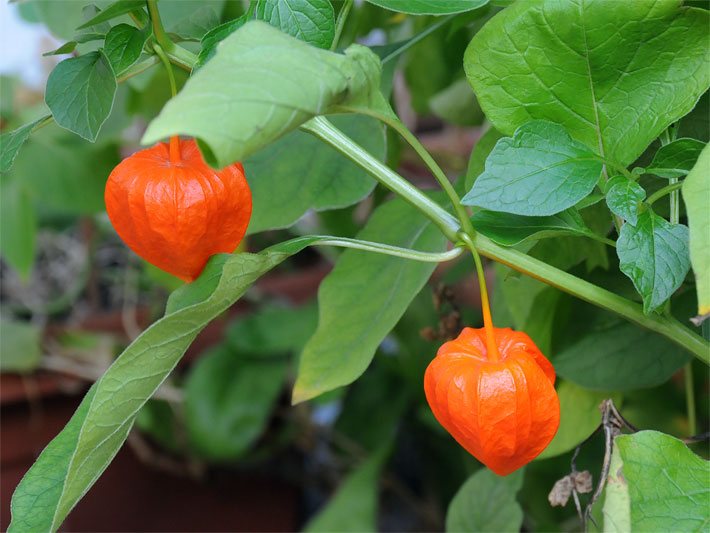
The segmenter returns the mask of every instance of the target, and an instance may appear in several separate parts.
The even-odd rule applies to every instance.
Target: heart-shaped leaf
[[[638,219],[638,213],[639,203],[644,200],[646,196],[646,192],[638,183],[623,176],[615,176],[607,182],[606,202],[611,212],[632,224],[636,224]]]
[[[650,165],[644,170],[648,173],[665,178],[679,178],[686,175],[694,166],[706,144],[695,139],[684,138],[678,139],[658,149]]]

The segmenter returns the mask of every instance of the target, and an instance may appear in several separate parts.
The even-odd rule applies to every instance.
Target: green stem
[[[166,50],[166,54],[172,63],[189,73],[197,61],[197,55],[176,44],[171,51]]]
[[[323,117],[316,117],[301,126],[302,129],[314,135],[329,144],[348,157],[367,171],[381,183],[407,201],[419,210],[441,229],[442,233],[453,243],[458,242],[459,222],[441,207],[404,179],[370,154],[370,153],[344,134]]]
[[[670,180],[673,182],[668,185],[660,189],[654,193],[648,198],[646,202],[648,205],[652,205],[654,202],[670,193],[676,191],[681,188],[682,182],[677,181],[677,180]],[[673,197],[671,197],[671,223],[677,224],[678,214],[678,210],[677,205],[674,210]],[[676,220],[674,223],[674,215]]]
[[[345,23],[353,4],[353,0],[345,0],[343,6],[342,6],[337,18],[335,32],[333,41],[331,45],[330,50],[334,50],[337,48]]]
[[[118,83],[120,83],[126,80],[143,72],[156,64],[160,61],[160,58],[156,56],[151,56],[146,59],[140,62],[133,65],[126,70],[119,76],[116,79]]]
[[[420,157],[432,173],[451,203],[462,227],[468,235],[474,235],[475,231],[473,227],[468,214],[453,186],[446,175],[430,154],[415,135],[404,125],[391,108],[389,108],[387,113],[369,109],[371,115],[389,126],[402,136]]]
[[[355,239],[326,236],[314,236],[322,240],[314,241],[310,246],[333,246],[367,251],[423,262],[439,263],[452,260],[461,255],[463,249],[458,247],[442,253],[428,252],[393,246],[385,244]]]
[[[172,52],[176,44],[174,44],[165,31],[161,21],[157,4],[157,0],[147,0],[147,5],[150,16],[154,36],[159,45],[167,52]]]
[[[439,17],[437,21],[413,37],[407,40],[388,54],[381,58],[382,65],[396,58],[410,48],[440,28],[453,19],[457,15],[449,15],[447,16]]]
[[[645,315],[640,305],[516,250],[499,246],[480,234],[470,239],[480,254],[597,306],[617,314],[647,329],[661,334],[687,350],[705,363],[710,365],[710,344],[673,318],[656,315]],[[451,242],[459,245],[458,224],[457,220],[396,173],[388,168],[323,118],[319,117],[301,127],[320,138],[373,175],[379,181],[419,209],[438,226]]]
[[[695,404],[694,383],[692,365],[692,361],[689,361],[684,367],[684,380],[686,399],[686,405],[689,428],[689,435],[693,436],[697,434],[697,418]]]

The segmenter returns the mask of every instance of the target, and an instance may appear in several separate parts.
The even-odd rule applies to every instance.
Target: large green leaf
[[[175,134],[185,134],[200,138],[206,159],[212,165],[221,167],[246,157],[315,116],[336,111],[350,105],[366,105],[371,101],[380,101],[379,86],[379,58],[365,47],[352,44],[343,55],[315,48],[260,21],[250,21],[222,41],[214,57],[190,78],[181,92],[166,105],[161,113],[149,126],[142,140],[148,144]]]
[[[308,245],[313,239],[301,238],[266,250],[258,254],[244,254],[215,256],[197,281],[182,288],[176,293],[168,314],[143,332],[121,355],[91,389],[68,425],[46,448],[19,484],[12,499],[12,521],[9,531],[52,531],[57,529],[77,502],[95,482],[111,461],[125,440],[137,413],[173,369],[196,335],[213,319],[234,303],[257,278],[291,255]]]
[[[41,329],[37,326],[28,322],[10,320],[0,317],[0,372],[18,372],[23,373],[30,372],[36,369],[41,357]]]
[[[34,127],[49,118],[46,116],[24,125],[12,131],[4,133],[0,136],[0,172],[4,173],[9,171],[12,166],[17,155],[24,144],[29,138]]]
[[[96,140],[101,127],[108,117],[112,109],[117,87],[115,76],[108,58],[101,50],[77,57],[64,60],[55,67],[48,78],[45,96],[45,100],[52,113],[57,124],[92,142]]]
[[[682,187],[682,192],[688,217],[690,258],[695,276],[698,304],[698,314],[703,315],[710,313],[710,209],[708,209],[708,198],[710,198],[710,147],[705,147],[696,164],[688,175]]]
[[[488,3],[488,0],[367,0],[368,2],[390,10],[405,13],[416,15],[440,15],[460,13],[476,9],[483,6]]]
[[[649,313],[662,306],[680,286],[689,270],[690,264],[688,248],[689,236],[688,227],[681,224],[671,224],[648,208],[639,215],[636,224],[627,223],[622,226],[617,243],[617,252],[620,262],[620,269],[631,279],[644,302],[644,312]]]
[[[527,216],[484,210],[476,211],[471,219],[475,229],[498,244],[505,246],[513,246],[530,239],[540,239],[563,235],[593,236],[592,232],[585,224],[583,219],[575,209],[568,209],[554,215],[548,216]]]
[[[646,196],[646,192],[638,183],[623,176],[615,176],[607,182],[606,202],[611,212],[634,225],[638,223],[638,211],[640,202],[644,200]]]
[[[369,365],[378,346],[399,320],[416,294],[420,291],[433,271],[434,265],[349,249],[341,255],[332,271],[319,286],[319,322],[317,331],[305,347],[301,356],[297,378],[293,393],[293,403],[305,401],[322,393],[350,383],[359,377]],[[417,210],[401,200],[394,200],[378,208],[357,238],[428,251],[444,251],[446,241],[436,227]]]
[[[623,475],[628,485],[630,504],[631,527],[633,531],[706,531],[710,522],[710,483],[710,463],[697,456],[679,439],[654,431],[643,431],[630,435],[622,435],[615,439],[623,465]]]
[[[376,181],[360,167],[311,135],[301,131],[294,131],[264,148],[244,162],[245,170],[252,192],[254,209],[249,227],[249,233],[290,226],[311,208],[319,211],[344,207],[360,201],[373,190]],[[329,117],[335,125],[371,154],[381,160],[385,157],[385,136],[381,123],[366,116],[348,115]]]
[[[499,532],[519,532],[522,525],[523,517],[522,509],[516,500],[516,495],[522,486],[525,471],[521,469],[505,477],[498,476],[486,468],[482,468],[468,479],[456,494],[449,505],[446,518],[446,531],[450,533]]]
[[[342,483],[333,497],[303,529],[306,533],[360,532],[377,530],[378,481],[382,467],[390,451],[390,443],[383,443],[378,450],[369,457],[350,474]]]
[[[24,278],[28,278],[34,261],[37,226],[37,214],[34,209],[29,194],[21,182],[17,179],[12,178],[0,180],[0,253],[3,259]]]
[[[710,23],[707,10],[681,7],[681,0],[658,2],[634,2],[574,0],[528,0],[515,3],[495,16],[473,38],[464,59],[466,73],[487,116],[498,130],[508,134],[531,119],[546,119],[561,124],[576,138],[605,157],[626,165],[634,161],[663,130],[691,110],[710,84],[708,27]]]
[[[612,398],[616,405],[620,407],[621,395],[617,393],[587,390],[569,381],[562,381],[557,388],[560,404],[560,426],[554,438],[545,450],[537,458],[543,459],[559,455],[571,450],[587,438],[601,424],[601,417],[599,406],[604,399]]]
[[[120,24],[113,27],[106,36],[104,47],[104,51],[116,75],[120,75],[125,70],[136,62],[142,53],[143,47],[148,35],[147,33],[127,24]]]
[[[518,128],[513,137],[500,139],[486,160],[485,170],[475,181],[472,188],[462,200],[462,204],[482,207],[491,210],[531,216],[541,216],[552,215],[575,205],[592,191],[600,177],[603,165],[597,156],[584,145],[572,139],[561,125],[545,121],[532,121]]]
[[[554,357],[554,366],[559,375],[583,387],[596,390],[609,390],[624,391],[655,386],[664,382],[690,359],[690,354],[684,352],[674,344],[662,337],[629,323],[618,323],[610,327],[601,328],[586,335],[573,344],[567,347]]]
[[[200,454],[212,460],[223,461],[234,460],[247,451],[265,429],[279,394],[284,386],[284,378],[289,363],[284,359],[248,359],[226,346],[220,346],[205,354],[192,369],[185,382],[185,418],[190,442]]]
[[[256,7],[254,13],[254,18],[265,21],[284,32],[310,44],[325,49],[329,49],[333,41],[335,30],[335,17],[333,7],[329,0],[257,0]]]
[[[695,139],[683,138],[674,141],[660,148],[656,153],[651,163],[644,171],[665,178],[679,178],[688,174],[695,165],[706,144]]]

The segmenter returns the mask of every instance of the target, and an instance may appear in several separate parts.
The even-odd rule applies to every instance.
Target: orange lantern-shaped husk
[[[173,138],[170,145],[162,143],[136,153],[122,161],[110,174],[105,191],[106,210],[113,226],[124,242],[137,254],[154,265],[188,282],[192,281],[200,274],[211,254],[234,252],[246,233],[252,210],[251,194],[241,163],[236,163],[219,170],[213,169],[206,164],[194,140],[180,140]]]
[[[554,387],[555,373],[552,366],[526,334],[506,328],[492,328],[498,353],[491,355],[488,349],[485,329],[464,328],[459,337],[442,345],[426,370],[424,383],[427,400],[436,418],[459,444],[498,475],[507,475],[528,463],[543,451],[557,432],[560,415],[559,401]]]

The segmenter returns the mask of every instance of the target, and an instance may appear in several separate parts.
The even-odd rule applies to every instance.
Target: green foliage
[[[710,84],[710,70],[706,68],[710,44],[706,36],[709,14],[706,10],[681,7],[679,2],[581,2],[577,0],[565,0],[551,4],[543,0],[530,0],[515,3],[495,16],[473,38],[464,58],[466,73],[487,116],[498,130],[508,134],[532,119],[544,119],[563,125],[572,136],[603,156],[623,165],[633,162],[662,131],[690,111]]]
[[[315,397],[322,393],[350,383],[359,377],[369,365],[378,346],[395,325],[432,273],[435,265],[348,249],[342,254],[333,270],[321,284],[318,292],[319,310],[319,327],[305,347],[300,360],[297,378],[293,393],[293,402],[298,403]],[[357,238],[428,251],[444,251],[446,241],[428,219],[423,218],[419,212],[400,200],[394,200],[377,209]]]
[[[473,186],[475,181],[479,175],[483,173],[485,169],[485,161],[499,140],[505,136],[494,128],[489,127],[483,135],[477,141],[471,153],[467,169],[465,181],[465,186],[466,190],[470,190]]]
[[[616,437],[614,442],[619,451],[624,479],[628,485],[628,495],[630,502],[631,529],[641,531],[703,531],[710,521],[710,511],[707,504],[710,494],[708,479],[710,475],[710,463],[697,456],[681,441],[668,435],[653,431],[642,431],[635,434]]]
[[[429,101],[429,106],[433,113],[444,120],[455,125],[465,126],[478,125],[482,123],[484,116],[469,85],[465,80],[462,79],[455,82],[445,89],[434,95]]]
[[[591,332],[563,350],[553,358],[553,362],[559,375],[583,387],[596,390],[624,391],[654,386],[664,382],[689,360],[689,356],[662,338],[629,323],[618,323]]]
[[[264,358],[256,360],[242,356],[226,346],[220,346],[204,355],[193,368],[186,380],[185,389],[185,412],[188,435],[192,445],[200,454],[212,460],[223,461],[234,460],[247,451],[265,428],[279,393],[283,388],[287,361],[281,358]]]
[[[20,273],[24,280],[28,278],[34,261],[35,245],[37,226],[37,216],[35,212],[29,195],[24,185],[16,179],[1,179],[0,184],[0,253],[5,261]]]
[[[284,32],[305,42],[324,49],[329,49],[333,41],[335,30],[335,17],[333,7],[329,0],[257,0],[254,14],[254,18],[268,23]]]
[[[571,208],[551,216],[526,216],[483,210],[476,211],[471,220],[476,230],[495,242],[504,246],[513,246],[529,240],[533,240],[563,235],[593,236],[592,231],[588,228],[580,215],[575,209]]]
[[[249,234],[269,229],[287,227],[295,223],[309,208],[319,211],[344,207],[356,203],[370,194],[375,185],[374,180],[361,168],[331,148],[323,146],[321,142],[305,132],[294,131],[277,140],[247,159],[244,163],[253,198],[253,212],[249,227]],[[385,156],[385,138],[382,126],[375,120],[367,116],[332,116],[333,123],[377,158],[383,160]]]
[[[24,144],[29,138],[34,128],[49,117],[46,116],[24,125],[10,132],[3,133],[0,137],[0,172],[4,173],[9,171],[13,164],[18,153]]]
[[[104,52],[110,63],[114,72],[118,76],[137,61],[141,54],[148,35],[144,32],[134,27],[127,24],[119,24],[111,29],[106,36],[104,48]]]
[[[41,329],[35,325],[24,322],[10,320],[0,317],[0,371],[5,372],[27,373],[36,369],[40,361],[41,355]]]
[[[391,448],[388,442],[385,442],[344,480],[333,497],[304,528],[306,533],[351,532],[374,531],[377,529],[376,521],[378,486],[379,475],[384,463],[388,456]]]
[[[57,124],[92,142],[95,141],[102,126],[111,112],[116,92],[116,79],[109,60],[103,52],[97,51],[63,61],[53,70],[48,79],[45,97],[47,105],[50,109]]]
[[[488,0],[408,0],[404,1],[400,0],[367,0],[368,2],[390,10],[405,13],[416,15],[441,15],[466,12],[483,6],[488,3]]]
[[[446,517],[446,531],[451,533],[458,532],[475,532],[494,531],[503,533],[520,531],[523,520],[523,513],[519,504],[516,500],[516,495],[522,486],[524,474],[523,468],[505,477],[498,476],[486,468],[482,468],[470,477],[453,498],[449,506]]]
[[[648,168],[644,171],[664,178],[679,178],[685,176],[694,166],[705,146],[705,143],[694,139],[686,138],[681,138],[661,147],[656,153]]]
[[[518,128],[512,137],[499,140],[486,160],[485,170],[475,181],[472,188],[462,200],[463,204],[483,207],[496,211],[532,216],[552,215],[571,207],[591,193],[599,179],[602,169],[602,162],[587,147],[571,138],[562,126],[545,121],[533,121]]]
[[[710,196],[710,148],[705,146],[696,164],[688,175],[682,187],[682,193],[687,212],[689,229],[689,248],[690,258],[697,283],[698,313],[702,315],[710,312],[710,212],[707,201]]]
[[[205,158],[210,164],[221,167],[248,156],[316,115],[332,112],[347,105],[367,103],[379,93],[374,92],[379,84],[379,60],[365,47],[353,45],[342,55],[316,49],[259,21],[251,21],[224,40],[212,60],[192,76],[180,94],[166,105],[157,119],[150,124],[142,142],[150,143],[175,134],[188,134],[200,139]],[[241,94],[239,101],[231,99],[232,94]],[[238,132],[231,129],[234,123],[240,123]],[[267,73],[263,68],[264,60],[269,62]],[[268,100],[262,96],[269,93]]]
[[[643,298],[645,312],[649,313],[662,306],[680,286],[689,270],[690,266],[688,251],[688,227],[681,224],[672,224],[654,213],[649,207],[639,214],[637,224],[625,223],[621,229],[617,243],[617,252],[620,262],[620,269],[633,281],[634,285]]]
[[[633,225],[636,225],[638,221],[638,212],[640,203],[646,198],[646,191],[636,182],[629,179],[624,176],[615,176],[609,180],[606,186],[606,202],[611,212]]]
[[[544,451],[537,458],[544,459],[556,456],[570,451],[592,434],[594,430],[598,428],[601,422],[601,416],[599,408],[602,401],[606,399],[612,399],[617,407],[621,407],[621,394],[607,391],[594,391],[580,387],[569,381],[562,381],[557,388],[560,404],[560,426],[557,433],[552,441]]]
[[[195,70],[203,66],[207,61],[213,57],[216,52],[216,48],[219,43],[247,22],[250,17],[250,13],[248,12],[235,19],[224,23],[208,31],[201,39],[201,48],[194,69]],[[253,8],[254,3],[251,3],[249,8]]]
[[[623,473],[623,463],[620,456],[618,446],[614,446],[610,463],[609,474],[607,478],[605,492],[605,497],[603,509],[604,522],[603,524],[605,532],[616,533],[624,533],[631,530],[630,513],[630,507],[627,481]]]

